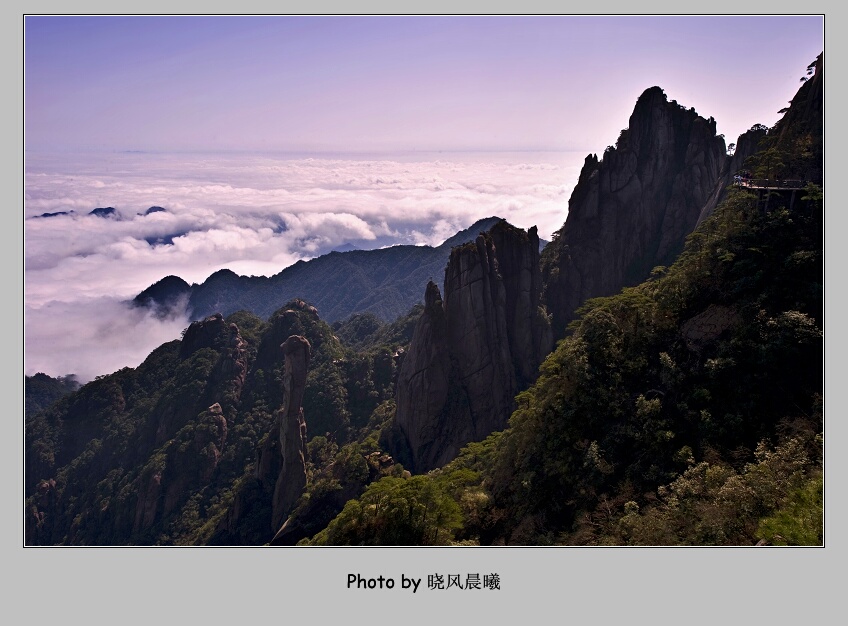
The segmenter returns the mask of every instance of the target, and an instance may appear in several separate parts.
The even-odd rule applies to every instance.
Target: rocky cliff
[[[273,485],[271,528],[275,531],[279,529],[301,494],[306,483],[305,449],[307,434],[302,405],[311,350],[310,342],[304,336],[291,336],[279,346],[284,356],[283,389],[283,404],[275,413],[272,428],[259,451],[255,477],[264,485]]]
[[[281,470],[275,486],[273,501],[272,526],[279,528],[303,491],[306,483],[305,449],[307,438],[307,430],[302,405],[310,356],[310,345],[307,339],[301,336],[291,336],[281,346],[285,361],[283,382],[285,402],[274,417],[279,431],[279,449],[282,457]]]
[[[810,181],[821,183],[823,174],[823,119],[824,97],[824,53],[822,52],[807,68],[808,75],[785,111],[784,117],[776,123],[769,133],[776,135],[778,142],[790,143],[785,149],[794,149],[799,152],[811,152],[803,162],[809,165],[808,171],[802,173],[803,177]],[[795,172],[796,176],[802,172]]]
[[[780,110],[785,114],[770,130],[758,123],[738,138],[734,154],[727,158],[709,200],[702,210],[698,220],[699,224],[711,214],[715,208],[726,196],[735,174],[742,170],[752,170],[755,177],[769,177],[806,181],[821,185],[823,181],[823,71],[823,52],[807,67],[808,75],[787,108]]]
[[[697,224],[699,224],[713,213],[714,209],[726,198],[728,189],[733,184],[735,175],[744,169],[745,162],[758,151],[762,140],[766,135],[766,128],[761,125],[756,125],[738,137],[736,144],[735,151],[725,159],[713,188],[699,214]]]
[[[552,346],[549,322],[540,306],[541,284],[538,238],[535,227],[526,232],[501,221],[473,242],[453,248],[445,271],[444,300],[437,285],[431,281],[425,291],[425,308],[417,324],[411,344],[398,373],[394,448],[398,457],[404,459],[413,471],[422,472],[439,466],[454,458],[462,446],[504,428],[514,407],[513,397],[534,379],[538,367]]]
[[[715,123],[668,99],[660,87],[650,87],[639,97],[626,129],[622,131],[615,146],[608,147],[600,161],[596,155],[588,155],[570,200],[566,222],[542,253],[542,271],[545,287],[544,298],[551,313],[554,337],[562,337],[577,308],[588,298],[614,294],[622,288],[643,281],[655,266],[670,264],[681,249],[685,238],[693,229],[714,187],[726,158],[724,138],[716,135]]]

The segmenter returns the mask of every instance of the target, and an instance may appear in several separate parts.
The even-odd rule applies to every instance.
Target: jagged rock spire
[[[483,439],[492,432],[506,427],[516,393],[530,384],[552,344],[549,323],[540,306],[541,284],[538,235],[534,227],[529,233],[501,221],[473,242],[453,248],[445,273],[445,296],[443,300],[437,285],[431,281],[425,290],[425,309],[418,321],[409,350],[402,363],[398,377],[394,448],[396,457],[404,458],[414,472],[426,471],[450,461],[466,443]]]
[[[569,202],[567,220],[542,253],[542,271],[545,284],[544,299],[553,316],[552,323],[555,337],[562,337],[577,308],[589,298],[615,294],[622,288],[644,281],[656,265],[669,265],[681,250],[686,236],[692,231],[718,177],[726,156],[725,140],[716,134],[715,120],[702,118],[696,112],[668,99],[660,87],[650,87],[639,97],[626,129],[621,132],[615,146],[609,146],[599,161],[593,154],[587,158]]]
[[[278,530],[302,493],[306,483],[305,449],[307,436],[302,404],[311,352],[311,345],[305,337],[298,335],[291,335],[279,346],[284,355],[283,390],[283,404],[274,414],[274,421],[270,432],[259,452],[257,464],[256,477],[262,484],[274,483],[271,526],[274,531]]]

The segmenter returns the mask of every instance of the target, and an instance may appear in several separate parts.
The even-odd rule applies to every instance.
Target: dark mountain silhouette
[[[96,208],[89,212],[89,215],[92,215],[103,218],[117,218],[118,216],[116,209],[113,207],[107,207],[103,208]]]
[[[64,211],[49,213],[45,213],[32,217],[37,218],[47,218],[65,215],[72,215],[75,213],[72,209],[71,211]]]
[[[164,316],[182,312],[191,289],[190,285],[181,278],[171,275],[164,278],[144,290],[133,299],[132,304],[136,306],[149,308],[155,311],[157,315]]]
[[[217,312],[227,315],[238,310],[248,310],[265,319],[289,300],[300,298],[315,306],[324,320],[330,323],[347,318],[355,313],[371,312],[383,321],[391,321],[408,312],[411,307],[420,302],[427,282],[434,277],[442,277],[452,246],[472,240],[499,221],[498,216],[480,220],[467,229],[456,234],[438,247],[404,245],[375,250],[353,250],[346,252],[333,252],[308,261],[300,261],[271,277],[240,276],[227,269],[218,270],[200,284],[192,284],[188,291],[188,311],[192,319],[202,318]],[[183,290],[169,291],[148,288],[133,300],[137,304],[154,305],[172,310],[176,303],[173,296],[184,296]]]
[[[807,178],[808,185],[784,191],[734,185],[683,242],[679,257],[671,259],[677,235],[698,218],[728,166],[726,154],[713,163],[716,138],[710,121],[682,109],[654,87],[641,97],[629,129],[602,161],[590,156],[570,202],[573,210],[541,269],[535,236],[496,219],[480,234],[462,235],[424,280],[425,303],[390,325],[369,309],[329,325],[311,303],[298,298],[282,304],[265,319],[246,310],[211,314],[190,324],[182,339],[161,345],[137,368],[123,368],[41,405],[25,416],[25,545],[618,545],[823,545],[823,207],[820,91],[824,82],[821,56],[784,118],[761,137],[743,167]],[[386,251],[334,253],[287,269],[297,278],[317,282],[329,310],[353,309],[423,265],[409,245]],[[224,269],[205,282],[209,307],[242,293],[246,279]],[[627,282],[658,260],[670,258],[666,267],[609,296],[588,298],[595,287],[611,288],[597,251],[609,251],[612,279]],[[150,303],[193,295],[196,288],[173,276],[145,290]],[[549,314],[564,327],[564,336],[547,358]],[[53,395],[56,385],[40,376],[24,383]],[[269,298],[271,278],[254,295]],[[628,205],[646,224],[621,213]],[[445,273],[444,289],[430,280]],[[346,300],[347,288],[363,290]]]
[[[719,175],[726,156],[724,140],[716,135],[715,120],[704,118],[667,97],[660,87],[650,87],[639,97],[626,129],[622,130],[615,146],[609,146],[600,160],[594,154],[587,156],[577,184],[570,198],[567,220],[543,253],[542,268],[545,284],[545,299],[552,313],[555,338],[563,336],[567,323],[574,318],[576,309],[589,298],[614,294],[624,286],[634,285],[644,280],[655,266],[670,264],[682,248],[685,237],[692,231]]]
[[[441,466],[455,457],[463,446],[504,428],[514,407],[514,396],[534,381],[539,366],[552,348],[550,323],[540,304],[542,286],[539,268],[539,244],[535,227],[526,232],[501,220],[473,242],[454,247],[445,271],[444,301],[437,285],[429,281],[425,296],[425,306],[398,374],[396,428],[389,450],[411,470],[421,472]]]

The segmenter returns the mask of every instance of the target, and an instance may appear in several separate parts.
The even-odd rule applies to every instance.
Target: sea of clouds
[[[182,317],[161,320],[140,309],[131,309],[124,303],[164,276],[175,275],[197,284],[222,267],[244,275],[274,275],[298,260],[312,258],[348,244],[366,250],[397,244],[436,245],[483,217],[499,216],[524,229],[536,225],[542,238],[547,240],[565,221],[568,201],[585,155],[573,153],[467,153],[376,155],[285,155],[108,153],[80,155],[27,153],[25,160],[25,374],[76,375],[83,382],[126,366],[135,367],[159,344],[179,337],[190,321]],[[89,214],[94,208],[114,207],[112,218]],[[68,213],[42,218],[44,213]]]

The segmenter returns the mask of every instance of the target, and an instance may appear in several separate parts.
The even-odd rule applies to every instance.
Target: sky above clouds
[[[679,102],[717,120],[718,130],[732,141],[754,123],[774,124],[778,111],[794,93],[806,67],[823,50],[823,16],[619,16],[28,16],[25,21],[26,139],[28,149],[259,150],[599,150],[616,139],[641,91],[656,84]]]
[[[169,272],[199,283],[224,266],[242,274],[271,275],[300,259],[309,259],[349,243],[363,250],[397,244],[436,245],[481,218],[498,215],[525,229],[537,224],[544,239],[561,226],[570,190],[565,181],[576,178],[579,167],[561,156],[499,153],[430,160],[354,159],[244,155],[132,154],[76,154],[72,176],[63,166],[63,157],[31,157],[26,178],[26,238],[27,304],[40,306],[52,299],[67,299],[87,290],[92,294],[131,297]],[[115,208],[114,218],[90,215],[95,208]],[[75,285],[72,292],[60,293],[68,285]]]
[[[69,166],[67,154],[36,154],[28,156],[25,187],[25,284],[27,375],[40,371],[56,376],[75,372],[82,380],[140,362],[154,347],[177,336],[190,321],[184,318],[159,320],[121,304],[166,275],[176,274],[190,283],[200,283],[215,271],[226,267],[242,275],[273,275],[300,259],[306,260],[348,244],[364,250],[397,244],[436,245],[482,218],[497,215],[524,229],[536,225],[545,239],[563,224],[567,200],[582,163],[583,153],[435,153],[374,157],[183,153],[76,153]],[[115,208],[111,218],[90,214],[95,208]]]
[[[807,65],[824,49],[821,16],[678,17],[536,16],[375,17],[128,16],[29,16],[25,17],[24,118],[25,373],[76,374],[83,380],[140,363],[161,342],[177,338],[189,319],[159,320],[121,304],[169,273],[197,283],[224,266],[240,274],[273,275],[300,259],[309,259],[348,243],[366,249],[401,243],[436,245],[480,218],[497,215],[522,228],[536,225],[545,240],[566,221],[567,203],[585,156],[614,143],[644,89],[657,85],[679,103],[715,119],[728,144],[756,122],[771,126],[799,87]],[[115,207],[114,219],[87,215],[98,207]],[[68,216],[36,217],[57,211]],[[153,205],[166,209],[144,215]]]

